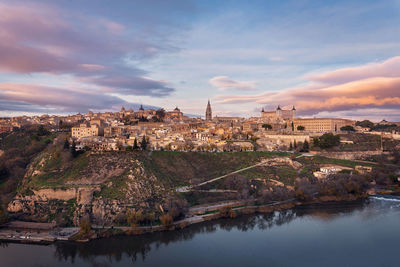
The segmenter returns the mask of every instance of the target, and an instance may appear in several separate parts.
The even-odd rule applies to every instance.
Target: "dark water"
[[[179,231],[158,233],[132,237],[117,237],[82,243],[58,242],[48,246],[16,244],[3,244],[0,248],[0,266],[133,266],[302,266],[400,266],[400,199],[370,199],[369,201],[335,204],[313,205],[267,215],[242,216],[233,220],[222,220],[195,225]]]

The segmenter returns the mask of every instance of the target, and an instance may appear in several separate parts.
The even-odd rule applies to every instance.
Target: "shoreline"
[[[62,231],[69,231],[68,235],[59,236],[46,232],[41,235],[40,234],[34,237],[25,237],[22,234],[18,236],[10,236],[10,229],[4,228],[0,231],[0,242],[48,245],[58,241],[81,242],[89,242],[95,239],[106,238],[118,235],[139,235],[165,231],[173,231],[185,228],[191,225],[223,218],[234,218],[243,215],[270,213],[277,211],[288,210],[298,206],[304,206],[316,204],[350,202],[368,198],[375,195],[364,194],[359,196],[349,195],[344,197],[326,196],[319,197],[311,201],[303,202],[293,199],[271,203],[263,205],[249,205],[237,207],[233,207],[229,205],[223,205],[217,207],[230,207],[235,212],[233,216],[222,216],[217,208],[214,212],[208,214],[192,215],[181,220],[173,222],[173,224],[169,226],[158,225],[154,226],[143,226],[133,227],[125,226],[117,227],[113,226],[109,227],[100,227],[96,226],[92,227],[93,234],[89,237],[84,239],[73,239],[79,232],[79,228],[62,228]],[[202,208],[205,208],[216,205],[210,205]]]

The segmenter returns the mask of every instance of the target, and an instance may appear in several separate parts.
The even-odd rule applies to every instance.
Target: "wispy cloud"
[[[5,83],[0,83],[0,98],[2,102],[0,105],[0,109],[5,110],[20,110],[20,108],[26,111],[36,112],[34,111],[52,110],[57,113],[68,112],[86,112],[91,109],[100,110],[115,108],[128,103],[120,98],[99,92],[96,90],[79,90],[72,88],[62,88],[31,84]]]
[[[325,73],[314,75],[309,75],[305,77],[310,80],[315,82],[319,82],[329,84],[338,84],[343,83],[375,77],[400,77],[400,55],[389,59],[383,62],[376,62],[367,64],[363,66],[348,68],[344,68],[332,71]]]
[[[217,88],[221,91],[227,91],[231,90],[242,91],[249,91],[257,89],[254,82],[244,81],[236,81],[225,76],[217,76],[209,80],[210,84]]]

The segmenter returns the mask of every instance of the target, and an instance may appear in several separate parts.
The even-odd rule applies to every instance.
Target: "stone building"
[[[283,109],[278,105],[277,109],[274,111],[265,111],[263,107],[261,113],[261,118],[263,118],[267,120],[268,121],[275,121],[280,119],[287,120],[293,120],[296,116],[296,110],[294,106],[293,105],[292,109],[285,110]]]
[[[94,136],[98,136],[100,132],[100,131],[99,127],[95,124],[90,126],[86,123],[83,123],[79,125],[79,126],[71,128],[72,136],[73,138],[77,138],[78,139],[84,137]]]
[[[173,111],[167,112],[165,117],[167,118],[165,119],[179,120],[183,120],[183,114],[177,106]]]
[[[306,118],[304,119],[296,119],[293,121],[294,125],[294,129],[295,131],[318,132],[326,133],[327,132],[339,132],[341,127],[346,126],[348,125],[353,126],[355,125],[355,121],[350,120],[346,119],[334,118]],[[299,130],[298,127],[300,126],[304,127],[304,130]]]

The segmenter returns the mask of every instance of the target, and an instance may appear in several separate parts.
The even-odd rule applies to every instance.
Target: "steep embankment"
[[[90,214],[94,224],[110,224],[125,216],[128,210],[141,210],[148,213],[152,212],[159,216],[169,200],[190,197],[177,193],[175,189],[179,186],[193,184],[257,163],[262,159],[287,155],[282,153],[266,153],[262,152],[248,153],[194,153],[136,151],[132,152],[84,152],[74,158],[68,149],[64,148],[61,140],[56,140],[54,143],[32,160],[17,191],[17,195],[8,206],[8,211],[23,219],[38,221],[55,221],[61,225],[76,225],[81,217],[86,214]],[[267,177],[267,167],[259,167],[239,175],[244,179],[248,177]],[[213,193],[214,200],[239,198],[239,193],[223,194]],[[294,177],[287,178],[290,183],[294,183]],[[276,173],[272,172],[270,178],[276,178]],[[213,187],[219,187],[220,183],[216,183]]]
[[[32,160],[50,144],[52,143],[56,135],[47,131],[42,127],[36,127],[32,126],[15,132],[0,133],[0,212],[2,204],[8,203],[14,196],[18,185],[21,181],[24,175],[26,168]]]

